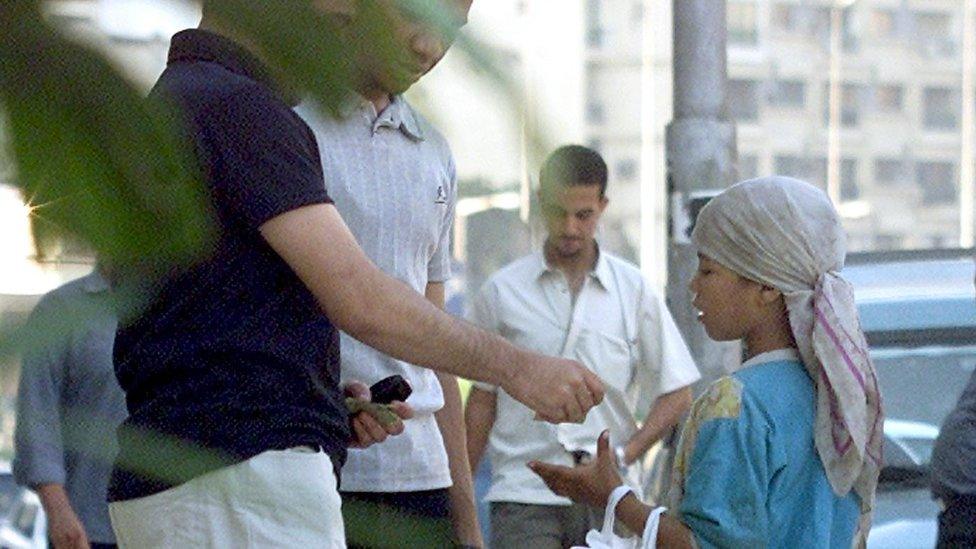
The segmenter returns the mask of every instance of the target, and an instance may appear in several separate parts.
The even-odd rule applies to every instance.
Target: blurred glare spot
[[[167,40],[178,31],[198,25],[200,18],[200,9],[197,3],[184,0],[99,0],[98,25],[107,35],[115,39],[134,41],[146,41]]]

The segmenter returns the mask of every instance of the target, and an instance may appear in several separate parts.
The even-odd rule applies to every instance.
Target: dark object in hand
[[[392,375],[377,382],[370,387],[371,397],[371,403],[389,404],[395,401],[405,402],[412,392],[410,384],[400,375]]]

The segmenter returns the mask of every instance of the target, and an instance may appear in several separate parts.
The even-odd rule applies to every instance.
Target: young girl
[[[704,329],[715,341],[744,340],[748,358],[738,371],[713,383],[694,405],[675,456],[669,514],[642,504],[630,493],[616,507],[616,517],[634,532],[656,532],[656,543],[668,547],[851,547],[865,544],[881,460],[882,414],[877,379],[860,326],[850,284],[839,275],[845,256],[845,240],[839,218],[825,193],[806,183],[783,176],[743,181],[720,194],[701,211],[691,238],[699,251],[699,268],[690,286]],[[599,507],[623,490],[604,435],[595,462],[574,469],[535,462],[528,464],[558,494]],[[654,540],[643,539],[644,547],[654,547]]]

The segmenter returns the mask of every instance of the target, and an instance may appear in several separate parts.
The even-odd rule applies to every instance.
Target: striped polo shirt
[[[340,214],[367,255],[381,270],[423,294],[428,283],[443,282],[450,277],[450,241],[457,191],[454,161],[445,139],[399,95],[378,115],[371,102],[359,98],[350,101],[337,118],[320,115],[307,105],[298,108],[313,129],[319,144],[326,186]],[[341,375],[343,382],[357,380],[369,384],[396,373],[408,379],[414,390],[408,401],[417,414],[405,424],[405,433],[365,449],[351,449],[342,473],[341,490],[361,492],[399,492],[437,489],[451,486],[447,456],[434,413],[445,404],[437,376],[429,370],[387,356],[343,333],[341,337]]]

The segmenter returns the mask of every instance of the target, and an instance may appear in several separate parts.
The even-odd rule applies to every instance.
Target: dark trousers
[[[347,544],[350,549],[398,547],[453,547],[458,545],[450,517],[450,504],[447,488],[437,490],[393,493],[355,492],[341,492],[343,518],[345,523]]]
[[[966,496],[959,496],[946,500],[946,508],[939,516],[938,536],[937,549],[976,548],[976,495],[968,495]]]

